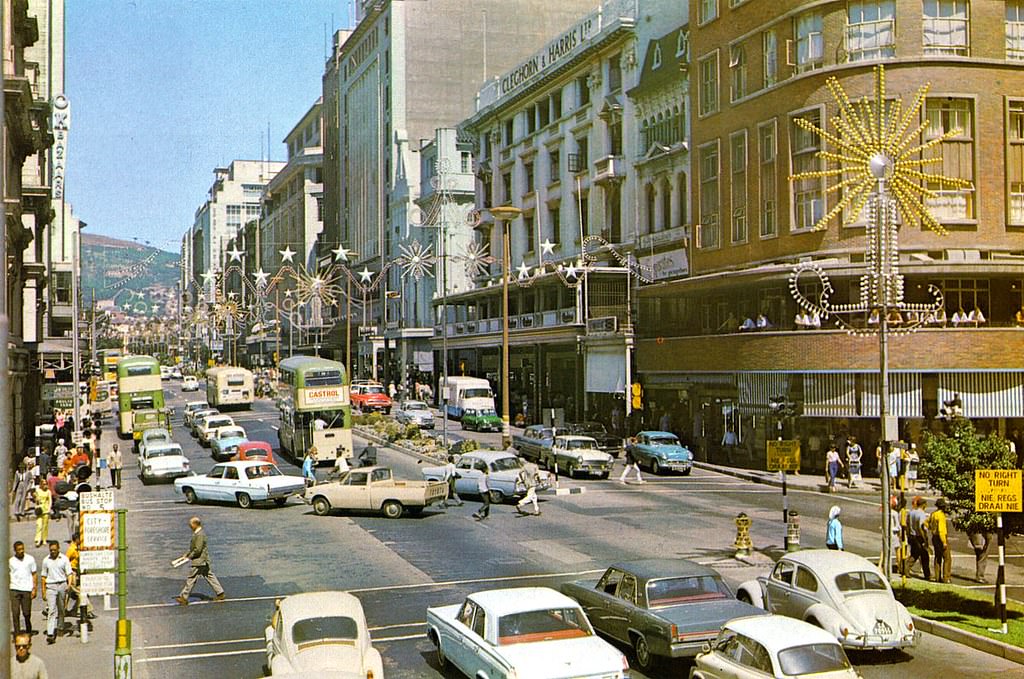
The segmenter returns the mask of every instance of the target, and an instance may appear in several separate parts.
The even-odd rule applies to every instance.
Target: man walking
[[[109,467],[111,482],[117,489],[121,489],[121,479],[123,464],[123,458],[117,443],[114,443],[107,459],[107,463]]]
[[[910,556],[906,564],[905,574],[910,576],[915,561],[920,560],[925,580],[931,580],[930,559],[928,544],[929,540],[927,524],[928,516],[925,510],[928,501],[920,496],[915,496],[912,500],[912,508],[908,514],[907,519],[908,536],[909,540]]]
[[[25,547],[23,541],[17,541],[13,543],[13,555],[9,560],[9,577],[12,620],[12,630],[15,636],[22,631],[21,620],[22,616],[25,624],[24,632],[32,633],[31,613],[32,600],[37,594],[37,565],[33,556],[25,553]]]
[[[936,502],[936,508],[928,518],[927,528],[931,538],[934,551],[934,559],[935,581],[949,583],[951,579],[951,555],[948,540],[947,520],[945,510],[947,506],[945,498],[939,498]]]
[[[481,508],[472,516],[478,520],[483,520],[489,516],[490,504],[490,495],[488,471],[485,467],[478,480],[478,489],[481,499]]]
[[[519,474],[518,481],[526,490],[525,495],[519,501],[516,506],[516,510],[520,514],[528,516],[530,515],[537,516],[541,514],[539,508],[536,490],[537,480],[535,474],[531,473],[528,469],[524,468]],[[531,514],[523,510],[523,506],[531,503],[533,504],[533,513]]]
[[[620,474],[619,482],[623,484],[627,483],[627,477],[630,471],[635,471],[637,483],[644,483],[636,457],[630,446],[627,446],[625,450],[625,465],[621,475]]]
[[[11,679],[48,679],[48,674],[45,665],[41,659],[36,656],[32,656],[30,652],[31,646],[31,635],[26,632],[15,634],[14,638],[16,653],[11,659]]]
[[[46,629],[47,643],[54,644],[58,633],[63,630],[65,614],[65,596],[68,586],[68,581],[72,576],[73,572],[69,559],[65,555],[60,553],[59,542],[53,539],[48,543],[49,555],[43,559],[41,566],[41,594],[46,603],[48,613]]]
[[[450,506],[449,501],[454,502],[456,506],[462,506],[463,502],[457,492],[456,487],[456,480],[458,477],[455,464],[455,459],[453,455],[449,455],[444,474],[444,479],[447,483],[449,492],[445,502],[445,507]]]
[[[174,599],[181,605],[188,605],[191,592],[200,577],[204,578],[213,590],[215,595],[213,601],[218,602],[224,601],[226,597],[225,592],[216,576],[211,570],[206,535],[202,528],[201,520],[196,515],[188,519],[192,532],[189,549],[182,557],[191,559],[191,569],[181,593]]]
[[[978,529],[968,533],[968,539],[974,551],[976,560],[976,580],[980,583],[987,583],[986,575],[988,552],[994,536],[992,532],[984,529]]]

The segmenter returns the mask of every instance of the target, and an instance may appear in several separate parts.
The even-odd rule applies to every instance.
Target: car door
[[[218,495],[217,499],[225,501],[234,501],[236,497],[237,492],[244,489],[246,482],[239,478],[239,468],[232,466],[227,466],[224,470],[223,478],[218,487]]]
[[[473,633],[473,620],[478,607],[473,601],[466,599],[456,616],[451,633],[442,640],[442,647],[445,654],[455,666],[468,676],[473,676],[472,668],[477,664],[477,651],[471,638]],[[441,633],[445,634],[443,627]]]
[[[638,594],[638,583],[636,578],[632,573],[624,572],[616,591],[616,596],[608,601],[607,619],[609,634],[617,639],[628,640],[629,636],[628,631],[631,619],[635,611]]]
[[[580,603],[591,622],[598,631],[605,635],[615,637],[615,624],[613,618],[617,613],[613,610],[616,603],[617,591],[624,574],[621,570],[614,568],[609,568],[595,586],[593,591],[584,596]]]
[[[343,505],[347,508],[363,510],[371,509],[371,504],[370,491],[368,486],[369,476],[369,472],[365,471],[354,470],[349,473],[345,479],[342,490],[344,494],[344,500]]]
[[[456,480],[456,489],[458,493],[477,494],[479,486],[479,478],[483,473],[483,467],[477,468],[476,463],[480,461],[471,456],[462,456],[456,466],[456,473],[460,476]]]
[[[781,615],[790,615],[789,611],[794,588],[796,565],[785,560],[781,560],[776,565],[766,583],[766,596],[765,607],[769,612]]]
[[[804,566],[798,566],[796,572],[794,580],[794,586],[790,596],[789,611],[786,615],[803,619],[805,611],[820,600],[820,592],[821,586],[814,574]]]
[[[225,465],[216,465],[204,476],[200,476],[194,477],[194,481],[191,485],[199,497],[206,500],[218,500],[219,487],[224,475]]]

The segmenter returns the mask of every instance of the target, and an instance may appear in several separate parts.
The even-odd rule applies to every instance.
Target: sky
[[[321,78],[334,31],[350,23],[349,0],[66,0],[65,87],[72,109],[66,181],[67,196],[89,233],[148,242],[158,248],[175,251],[212,185],[214,168],[238,159],[266,158],[269,125],[269,159],[286,160],[283,138],[321,94]]]

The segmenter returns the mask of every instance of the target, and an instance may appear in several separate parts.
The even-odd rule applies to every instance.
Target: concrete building
[[[868,246],[863,212],[818,232],[812,226],[842,198],[832,179],[789,181],[790,174],[826,167],[818,152],[836,150],[832,143],[797,126],[800,117],[832,131],[837,108],[825,79],[836,77],[852,101],[872,94],[874,65],[885,64],[887,96],[900,98],[911,113],[909,130],[924,125],[914,145],[958,128],[959,133],[941,144],[941,173],[968,181],[967,189],[936,185],[926,207],[950,233],[938,237],[911,215],[902,215],[900,264],[909,302],[925,302],[929,283],[943,292],[946,317],[914,333],[896,335],[889,341],[892,390],[889,405],[904,439],[916,440],[922,429],[942,426],[936,417],[942,402],[960,394],[965,415],[998,432],[1019,427],[1024,417],[1024,373],[1019,356],[1024,345],[1016,315],[1024,302],[1024,255],[1020,233],[1024,226],[1024,7],[1018,2],[884,0],[837,2],[784,1],[779,3],[691,0],[690,47],[696,85],[691,140],[695,163],[690,183],[696,228],[690,251],[690,277],[641,288],[637,365],[654,409],[670,411],[677,432],[715,460],[723,442],[737,441],[737,463],[764,465],[764,440],[774,423],[768,416],[771,397],[782,396],[798,403],[796,434],[805,440],[804,467],[820,471],[825,447],[809,451],[805,442],[854,434],[870,452],[879,438],[878,340],[833,329],[827,318],[820,329],[795,324],[797,308],[789,292],[789,277],[798,261],[817,262],[831,280],[833,303],[857,300]],[[739,332],[741,323],[763,313],[772,327],[754,332]],[[920,110],[911,108],[914,92],[925,82],[932,86]],[[986,320],[952,324],[955,315],[977,309]],[[809,283],[800,290],[811,297],[822,291]],[[871,317],[855,320],[870,330]]]

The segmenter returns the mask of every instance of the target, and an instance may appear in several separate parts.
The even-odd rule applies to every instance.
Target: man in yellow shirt
[[[952,561],[948,538],[947,517],[945,511],[948,505],[943,497],[936,501],[936,509],[930,514],[927,524],[928,532],[931,536],[934,552],[934,565],[935,581],[949,583],[951,579],[951,569]]]

